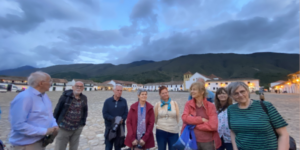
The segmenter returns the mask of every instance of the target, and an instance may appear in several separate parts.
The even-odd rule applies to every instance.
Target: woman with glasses
[[[220,147],[221,145],[221,141],[218,132],[218,118],[214,104],[207,101],[206,97],[207,93],[204,83],[196,82],[197,83],[193,83],[190,87],[190,91],[192,98],[192,100],[188,101],[185,105],[184,111],[182,117],[183,122],[182,131],[183,131],[187,124],[188,125],[195,125],[194,131],[197,143],[198,149],[199,150],[214,150]]]
[[[232,100],[231,99],[228,95],[228,93],[225,88],[219,88],[216,92],[215,101],[215,105],[218,115],[218,132],[222,142],[222,144],[220,148],[217,150],[233,150],[232,143],[231,144],[230,130],[228,126],[227,108],[232,104]]]
[[[144,89],[139,89],[138,92],[138,102],[132,104],[128,114],[127,121],[126,120],[127,128],[127,133],[125,141],[125,145],[126,145],[131,148],[148,149],[154,147],[155,145],[154,137],[153,132],[154,123],[155,119],[154,114],[153,107],[151,104],[147,102],[147,91]]]
[[[250,97],[249,87],[243,82],[232,82],[227,88],[229,96],[234,99],[237,103],[232,105],[228,107],[228,123],[231,130],[231,139],[234,150],[285,150],[289,149],[289,135],[287,131],[286,126],[288,125],[273,105],[269,102],[263,101],[262,103],[258,100],[251,100]],[[263,105],[266,107],[268,114],[263,110]],[[278,139],[276,136],[275,131],[278,135]],[[274,126],[275,132],[273,129]]]
[[[175,144],[179,137],[179,110],[177,102],[173,101],[169,96],[169,93],[167,87],[163,86],[159,88],[160,101],[155,104],[155,109],[154,107],[155,113],[156,133],[156,139],[158,147],[159,150],[166,150],[166,145],[168,145],[168,150],[173,150],[173,149],[172,145]]]

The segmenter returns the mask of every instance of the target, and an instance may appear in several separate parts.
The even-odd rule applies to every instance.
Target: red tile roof
[[[189,71],[184,74],[184,75],[191,74],[193,74]]]

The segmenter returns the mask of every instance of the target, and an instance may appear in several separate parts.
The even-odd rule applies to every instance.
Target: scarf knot
[[[161,100],[161,107],[162,107],[167,104],[168,104],[168,111],[171,111],[171,97],[170,99],[169,97],[168,102],[166,102],[163,100]]]

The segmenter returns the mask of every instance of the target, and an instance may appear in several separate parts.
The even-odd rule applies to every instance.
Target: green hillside
[[[41,70],[47,72],[56,78],[62,78],[71,79],[75,78],[90,79],[100,82],[113,79],[120,80],[134,81],[138,83],[145,83],[169,81],[173,79],[175,81],[182,81],[184,72],[190,71],[193,73],[198,72],[205,75],[214,74],[224,79],[229,78],[255,78],[260,79],[260,84],[266,86],[271,82],[278,80],[286,79],[287,74],[295,72],[299,70],[299,54],[268,53],[255,53],[253,54],[195,54],[183,56],[169,60],[156,62],[150,61],[140,61],[127,64],[116,65],[110,64],[82,64],[62,65],[58,65],[44,68],[24,70],[18,70],[0,71],[0,75],[28,76],[32,71]]]

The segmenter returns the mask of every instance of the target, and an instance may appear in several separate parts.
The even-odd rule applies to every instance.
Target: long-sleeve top
[[[196,104],[195,99],[193,99],[189,101],[186,102],[185,107],[183,112],[182,117],[183,124],[181,132],[183,131],[186,125],[196,125],[194,130],[208,131],[213,133],[213,139],[215,143],[215,147],[218,148],[221,146],[221,141],[218,132],[217,133],[218,127],[218,117],[217,115],[215,105],[210,102],[209,102],[205,99],[207,98],[203,99],[203,105],[205,109],[206,113],[208,117],[208,121],[207,122],[203,122],[201,116],[197,116],[196,108]],[[197,136],[196,134],[196,138],[197,140]]]
[[[102,111],[103,117],[105,121],[105,126],[106,128],[110,128],[114,122],[113,122],[116,116],[118,116],[122,117],[124,123],[127,118],[128,112],[128,107],[126,99],[125,99],[121,97],[120,98],[118,101],[115,100],[113,96],[109,98],[104,102],[104,103]]]
[[[9,140],[12,145],[19,145],[17,146],[28,145],[34,143],[40,140],[46,135],[47,129],[52,127],[57,126],[56,120],[53,116],[52,108],[52,104],[47,95],[48,94],[43,94],[38,91],[32,87],[31,87],[17,95],[11,103],[10,109],[10,113],[11,133]]]
[[[230,128],[229,130],[228,120],[227,109],[224,110],[218,114],[218,131],[220,138],[223,137],[224,141],[224,143],[231,143]]]

